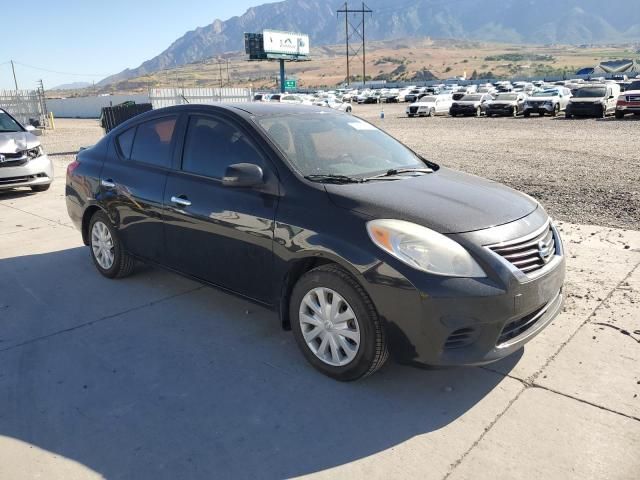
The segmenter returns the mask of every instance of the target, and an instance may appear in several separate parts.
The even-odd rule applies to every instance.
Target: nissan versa
[[[517,350],[549,324],[562,308],[565,262],[561,240],[550,218],[534,199],[497,183],[439,166],[417,154],[371,124],[344,113],[309,106],[260,103],[219,106],[186,105],[156,110],[136,117],[117,127],[92,147],[80,152],[67,171],[66,198],[69,215],[78,227],[100,274],[113,278],[131,274],[136,260],[157,264],[275,309],[284,328],[291,328],[304,357],[318,370],[338,380],[353,380],[374,373],[390,355],[399,362],[432,365],[476,365],[498,360]]]

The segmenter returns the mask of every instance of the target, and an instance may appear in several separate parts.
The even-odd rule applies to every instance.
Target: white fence
[[[103,107],[107,107],[117,105],[126,101],[133,101],[136,103],[149,103],[149,99],[148,95],[140,94],[132,94],[130,95],[115,95],[97,96],[79,97],[59,99],[47,99],[46,103],[49,111],[53,113],[56,118],[99,118]]]
[[[242,88],[160,88],[149,90],[149,97],[154,109],[171,106],[185,104],[211,104],[221,102],[230,102],[234,103],[251,101],[252,97],[252,93],[250,89]]]
[[[43,126],[47,126],[46,108],[42,92],[35,90],[0,90],[0,108],[3,108],[24,125],[29,125],[31,119],[38,121]]]

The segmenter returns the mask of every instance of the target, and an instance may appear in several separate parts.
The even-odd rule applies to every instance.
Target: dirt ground
[[[640,117],[628,117],[624,120],[606,119],[566,119],[562,116],[555,118],[490,118],[460,117],[408,118],[404,113],[407,104],[384,105],[385,119],[380,119],[381,105],[354,105],[354,114],[378,125],[425,157],[444,166],[492,179],[523,191],[540,201],[554,218],[580,224],[590,224],[640,230]]]

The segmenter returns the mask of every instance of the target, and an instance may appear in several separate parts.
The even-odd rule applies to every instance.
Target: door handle
[[[185,207],[186,207],[191,205],[191,201],[189,201],[186,197],[182,196],[172,196],[171,198],[171,202],[178,205]]]
[[[115,188],[116,186],[115,181],[114,183],[112,179],[102,179],[101,181],[101,185],[106,188]]]

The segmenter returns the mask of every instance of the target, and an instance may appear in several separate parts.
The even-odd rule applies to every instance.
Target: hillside
[[[594,65],[603,60],[629,58],[639,58],[638,46],[632,44],[616,46],[586,47],[556,45],[550,46],[490,43],[486,42],[442,40],[423,38],[417,38],[370,42],[367,47],[367,76],[373,79],[408,82],[426,80],[432,77],[441,79],[463,75],[471,76],[474,70],[479,77],[509,78],[518,77],[571,76],[578,68]],[[243,52],[227,53],[224,60],[211,59],[115,82],[101,87],[58,92],[48,91],[51,96],[79,96],[98,93],[142,93],[153,87],[198,87],[237,86],[251,87],[258,90],[275,88],[278,71],[278,62],[259,62],[247,61]],[[334,87],[345,80],[345,65],[344,46],[339,44],[312,48],[310,62],[287,63],[287,76],[298,80],[298,85],[303,88],[321,88]],[[359,75],[361,71],[359,64],[354,63],[352,73]]]
[[[483,0],[457,0],[453,3],[439,0],[370,0],[366,3],[375,12],[367,18],[367,38],[371,41],[418,37],[449,38],[509,43],[552,44],[585,44],[640,41],[640,2],[636,0],[610,0],[605,4],[600,0]],[[285,0],[248,9],[242,16],[233,17],[225,21],[220,20],[186,33],[160,54],[134,69],[128,69],[102,80],[100,86],[203,60],[243,49],[243,32],[256,32],[266,28],[305,32],[309,34],[312,46],[339,44],[344,41],[344,22],[336,17],[336,10],[345,3],[339,0]]]

